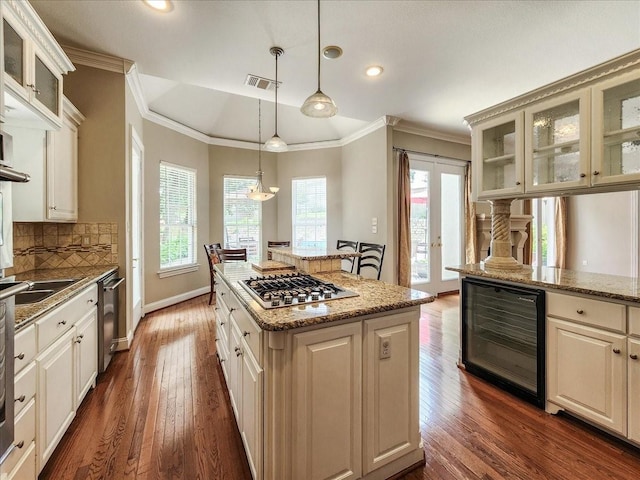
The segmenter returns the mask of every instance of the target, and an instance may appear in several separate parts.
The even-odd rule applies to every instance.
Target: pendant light
[[[263,173],[261,166],[261,149],[262,145],[261,138],[261,101],[259,98],[259,129],[258,152],[259,167],[257,173],[257,181],[255,186],[251,187],[247,197],[253,200],[260,201],[265,201],[273,198],[280,188],[276,187],[270,187],[267,191],[265,188],[262,181]]]
[[[320,0],[318,0],[317,4],[318,16],[317,14],[318,32],[318,47],[317,51],[318,55],[318,88],[316,92],[307,98],[301,108],[302,113],[310,117],[323,118],[328,118],[334,116],[337,112],[337,107],[331,98],[322,92],[320,86],[320,65],[321,57],[320,42]]]
[[[286,151],[288,148],[287,144],[279,137],[277,132],[278,122],[278,90],[279,86],[278,79],[278,57],[285,52],[282,48],[276,46],[270,48],[270,52],[275,58],[275,63],[276,67],[275,72],[275,134],[265,144],[265,149],[269,151],[280,152]]]

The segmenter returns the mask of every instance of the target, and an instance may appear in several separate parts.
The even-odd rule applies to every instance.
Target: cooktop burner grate
[[[322,301],[326,301],[358,296],[355,292],[343,289],[332,283],[326,282],[307,274],[295,273],[288,273],[254,277],[239,282],[264,309],[287,307]]]

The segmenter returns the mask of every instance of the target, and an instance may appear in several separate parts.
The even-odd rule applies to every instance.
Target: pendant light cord
[[[261,143],[262,145],[261,138],[261,99],[259,99],[259,140],[258,144],[259,148],[259,171],[261,171]]]
[[[275,59],[276,63],[275,74],[276,79],[275,88],[275,136],[279,135],[278,134],[277,130],[278,126],[278,58],[280,54],[276,52]]]
[[[320,0],[318,0],[317,5],[317,14],[318,36],[318,91],[320,91],[320,67],[321,57],[320,50],[321,46],[320,35]]]

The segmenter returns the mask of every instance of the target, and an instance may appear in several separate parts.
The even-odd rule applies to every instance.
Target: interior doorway
[[[133,126],[131,126],[131,139],[130,186],[130,197],[131,201],[129,241],[130,249],[129,262],[127,275],[130,280],[129,282],[131,299],[131,317],[132,321],[131,332],[134,332],[143,314],[142,308],[143,300],[142,254],[143,236],[143,171],[144,147],[142,141]]]
[[[446,266],[460,265],[464,263],[464,190],[465,162],[424,155],[410,153],[411,207],[411,287],[434,294],[458,290],[458,273],[445,270]]]

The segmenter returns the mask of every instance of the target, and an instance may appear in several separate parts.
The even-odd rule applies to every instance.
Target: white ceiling
[[[263,98],[263,141],[273,134],[273,91],[262,91],[243,84],[248,73],[268,78],[275,77],[275,61],[268,49],[276,44],[286,51],[279,61],[279,135],[289,144],[341,139],[385,115],[399,116],[405,125],[456,135],[469,136],[462,117],[640,47],[640,1],[515,1],[323,0],[321,4],[322,46],[339,45],[345,54],[337,60],[322,60],[322,90],[333,98],[339,109],[338,116],[330,119],[311,119],[299,113],[299,106],[317,87],[316,1],[312,0],[282,1],[198,1],[174,0],[174,11],[164,14],[153,11],[138,0],[112,1],[72,0],[30,0],[32,4],[60,43],[135,61],[150,110],[214,137],[251,141],[257,140],[257,98]],[[374,79],[364,76],[365,67],[374,64],[383,65],[384,75]]]

